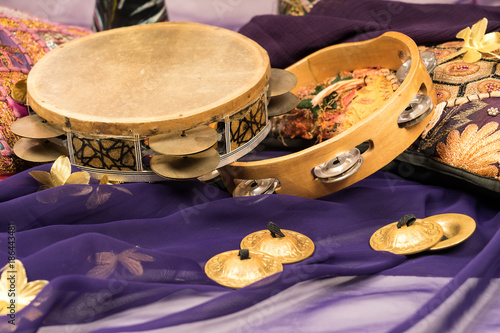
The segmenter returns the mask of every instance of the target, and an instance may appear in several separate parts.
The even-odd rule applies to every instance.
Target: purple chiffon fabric
[[[16,314],[16,327],[21,332],[33,332],[42,326],[85,323],[184,293],[199,294],[219,292],[217,297],[193,307],[146,322],[125,327],[106,327],[93,332],[131,332],[146,331],[235,314],[269,298],[300,282],[342,276],[365,276],[434,277],[451,278],[449,282],[412,316],[394,317],[388,331],[401,332],[424,320],[431,323],[427,332],[444,332],[476,302],[492,280],[500,277],[500,242],[498,205],[491,205],[489,200],[456,190],[412,182],[389,173],[379,172],[341,191],[316,200],[284,195],[270,195],[247,198],[232,198],[228,193],[213,186],[194,182],[165,182],[150,184],[99,185],[94,181],[89,185],[70,185],[39,191],[40,184],[25,171],[0,182],[0,252],[3,263],[8,260],[7,224],[16,225],[15,255],[24,263],[29,280],[45,279],[50,281],[33,303]],[[370,21],[370,13],[388,10],[389,3],[381,1],[346,2],[322,0],[308,17],[256,16],[241,32],[255,39],[268,50],[274,66],[286,66],[313,51],[331,44],[368,38],[389,30],[402,31],[423,44],[452,40],[456,32],[485,16],[490,18],[490,28],[500,28],[499,9],[467,6],[422,6],[397,3],[402,8],[387,26],[359,33]],[[302,262],[285,266],[283,272],[238,290],[230,290],[208,279],[203,270],[206,261],[218,253],[238,249],[241,239],[252,232],[264,229],[270,220],[282,228],[298,231],[310,237],[317,247],[313,256]],[[370,236],[381,226],[397,220],[409,212],[420,218],[445,213],[467,214],[477,221],[477,230],[469,240],[453,248],[406,257],[372,250],[369,245]],[[431,315],[472,277],[478,280],[446,315],[434,323]],[[0,322],[0,332],[12,328],[4,316]],[[279,332],[280,322],[268,324]],[[43,165],[36,169],[48,171],[51,165]],[[408,289],[408,294],[420,292],[416,287]],[[308,327],[297,327],[298,331],[308,332]],[[405,304],[384,304],[396,308]],[[465,18],[460,22],[452,17]]]
[[[280,195],[269,195],[256,198],[232,198],[226,193],[211,186],[192,182],[169,182],[153,184],[92,185],[69,185],[37,192],[39,185],[26,171],[0,182],[2,222],[16,224],[16,253],[25,265],[29,280],[45,279],[51,281],[34,303],[17,314],[19,329],[31,330],[42,325],[85,323],[134,307],[150,303],[182,291],[203,292],[228,290],[207,278],[203,271],[204,263],[213,255],[238,248],[241,239],[249,233],[265,228],[268,221],[273,221],[283,228],[299,231],[309,236],[317,244],[314,255],[303,262],[286,266],[282,273],[239,290],[231,291],[195,307],[143,324],[126,327],[102,329],[98,332],[144,331],[223,316],[249,307],[301,281],[339,276],[385,275],[455,277],[442,292],[447,297],[468,278],[481,277],[482,282],[476,286],[478,292],[492,278],[500,276],[498,264],[498,210],[465,193],[409,182],[391,174],[379,172],[348,188],[319,200]],[[397,219],[409,211],[420,217],[449,212],[467,214],[477,221],[478,229],[468,241],[452,249],[409,257],[371,250],[368,242],[371,234],[381,226]],[[120,258],[115,267],[102,267],[99,279],[88,275],[95,270],[97,253],[112,253],[118,256],[131,249],[145,257]],[[427,314],[418,312],[411,320],[395,320],[395,324],[406,326]],[[137,258],[142,268],[141,274],[132,266],[133,258]],[[7,259],[6,245],[0,252]],[[2,235],[1,244],[6,244],[6,236]],[[437,294],[436,298],[444,302],[443,295]],[[38,169],[49,170],[48,164]],[[471,303],[463,303],[464,310]]]
[[[419,45],[431,45],[454,40],[457,33],[467,26],[471,26],[484,17],[489,18],[488,31],[498,31],[500,27],[500,7],[467,5],[428,4],[423,5],[403,3],[395,1],[367,0],[346,1],[332,0],[321,0],[311,11],[309,15],[300,17],[286,16],[256,16],[246,25],[240,29],[240,33],[256,41],[269,52],[272,67],[283,68],[289,66],[313,52],[330,45],[349,42],[355,42],[375,38],[388,31],[397,31],[408,35]]]

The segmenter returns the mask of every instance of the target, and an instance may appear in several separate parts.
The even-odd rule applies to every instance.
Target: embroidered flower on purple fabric
[[[461,133],[457,130],[451,131],[448,135],[445,143],[439,142],[436,147],[436,151],[439,156],[438,160],[452,166],[457,167],[482,176],[489,177],[497,177],[499,173],[498,167],[494,164],[500,160],[500,131],[496,131],[500,125],[496,122],[488,122],[480,130],[476,124],[470,124]]]
[[[75,187],[67,188],[69,187],[60,188],[60,186],[73,184],[88,185],[90,181],[90,177],[89,173],[83,171],[71,173],[71,165],[67,156],[60,156],[52,165],[50,172],[36,170],[28,173],[44,185],[39,188],[42,190],[58,187],[57,191],[43,191],[37,195],[37,200],[42,203],[53,204],[57,202],[61,197],[72,196],[81,196],[91,194],[86,202],[86,209],[94,209],[108,201],[111,196],[113,190],[117,190],[130,195],[133,195],[129,190],[123,187],[115,186],[107,186],[109,183],[106,175],[101,178],[100,185],[104,185],[95,188],[91,186]]]
[[[96,266],[89,271],[86,275],[92,277],[105,279],[111,276],[115,271],[119,262],[131,273],[136,276],[141,276],[143,273],[143,269],[141,261],[150,262],[154,261],[153,257],[148,255],[136,252],[138,248],[131,248],[116,255],[112,252],[100,252],[95,254]]]

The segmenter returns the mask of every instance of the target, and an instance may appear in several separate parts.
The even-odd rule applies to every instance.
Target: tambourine
[[[106,174],[111,181],[149,182],[167,179],[185,179],[199,177],[237,160],[258,145],[269,132],[268,105],[273,95],[280,96],[295,87],[296,80],[293,75],[282,70],[271,70],[267,52],[253,41],[235,32],[202,24],[182,22],[167,22],[114,29],[87,36],[58,47],[40,60],[29,73],[27,84],[27,100],[30,107],[36,114],[20,119],[13,124],[13,132],[23,137],[13,151],[20,157],[32,161],[48,161],[60,153],[60,148],[65,147],[71,162],[97,179]],[[294,105],[278,112],[290,111]]]
[[[219,170],[226,187],[239,193],[267,193],[272,183],[275,193],[314,198],[325,196],[353,184],[380,169],[404,151],[422,132],[432,117],[428,117],[433,111],[436,104],[436,94],[433,83],[416,45],[409,37],[397,32],[388,32],[377,38],[366,41],[331,46],[314,53],[286,69],[297,77],[298,85],[291,93],[296,93],[298,88],[319,83],[341,72],[370,67],[380,67],[397,71],[401,66],[398,77],[402,81],[399,87],[385,103],[375,112],[340,134],[306,149],[280,157],[265,160],[248,162],[235,162]],[[369,142],[369,148],[361,154],[356,147]]]
[[[407,148],[425,128],[436,103],[434,86],[415,43],[402,33],[390,32],[369,41],[332,46],[312,54],[285,70],[271,69],[267,53],[253,41],[233,31],[195,23],[169,22],[115,29],[84,37],[56,48],[38,62],[28,76],[27,88],[28,104],[40,118],[30,116],[14,122],[12,131],[23,137],[14,147],[14,152],[23,159],[44,162],[60,154],[61,147],[66,148],[71,162],[98,179],[106,174],[111,181],[155,181],[167,179],[211,178],[220,175],[228,190],[239,196],[278,193],[314,198],[326,195],[351,185],[378,170]],[[294,108],[299,100],[294,94],[300,87],[320,82],[337,73],[366,67],[404,68],[401,86],[377,111],[337,136],[304,150],[278,158],[252,162],[237,162],[264,140],[270,129],[269,115],[284,114]],[[355,147],[363,143],[369,143],[369,148],[361,154]],[[46,127],[55,128],[55,134],[40,134],[49,132]]]

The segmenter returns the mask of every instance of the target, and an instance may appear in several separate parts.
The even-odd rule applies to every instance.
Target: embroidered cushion
[[[482,59],[474,63],[467,63],[463,62],[462,42],[451,42],[423,49],[432,50],[437,54],[438,64],[432,75],[438,97],[438,104],[433,118],[420,138],[406,151],[398,157],[397,161],[407,163],[453,177],[496,192],[500,192],[500,125],[500,98],[500,67],[498,61],[494,56],[483,55]],[[398,173],[404,177],[417,178],[416,170],[399,166]]]
[[[12,96],[13,88],[17,82],[26,78],[32,66],[48,52],[58,46],[70,40],[89,34],[88,30],[76,27],[62,25],[46,21],[27,14],[4,7],[0,7],[0,130],[0,177],[8,176],[32,166],[13,155],[12,146],[19,138],[10,131],[10,126],[17,118],[27,115],[27,108],[19,96]]]

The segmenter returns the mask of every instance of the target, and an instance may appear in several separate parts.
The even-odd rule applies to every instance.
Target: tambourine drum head
[[[221,119],[242,109],[259,97],[265,89],[270,75],[269,59],[267,53],[253,41],[237,33],[216,27],[186,22],[168,22],[162,23],[121,28],[98,33],[78,39],[56,48],[40,60],[33,68],[28,78],[28,99],[31,106],[41,117],[66,130],[101,136],[145,136],[189,129],[208,122],[212,119]]]

